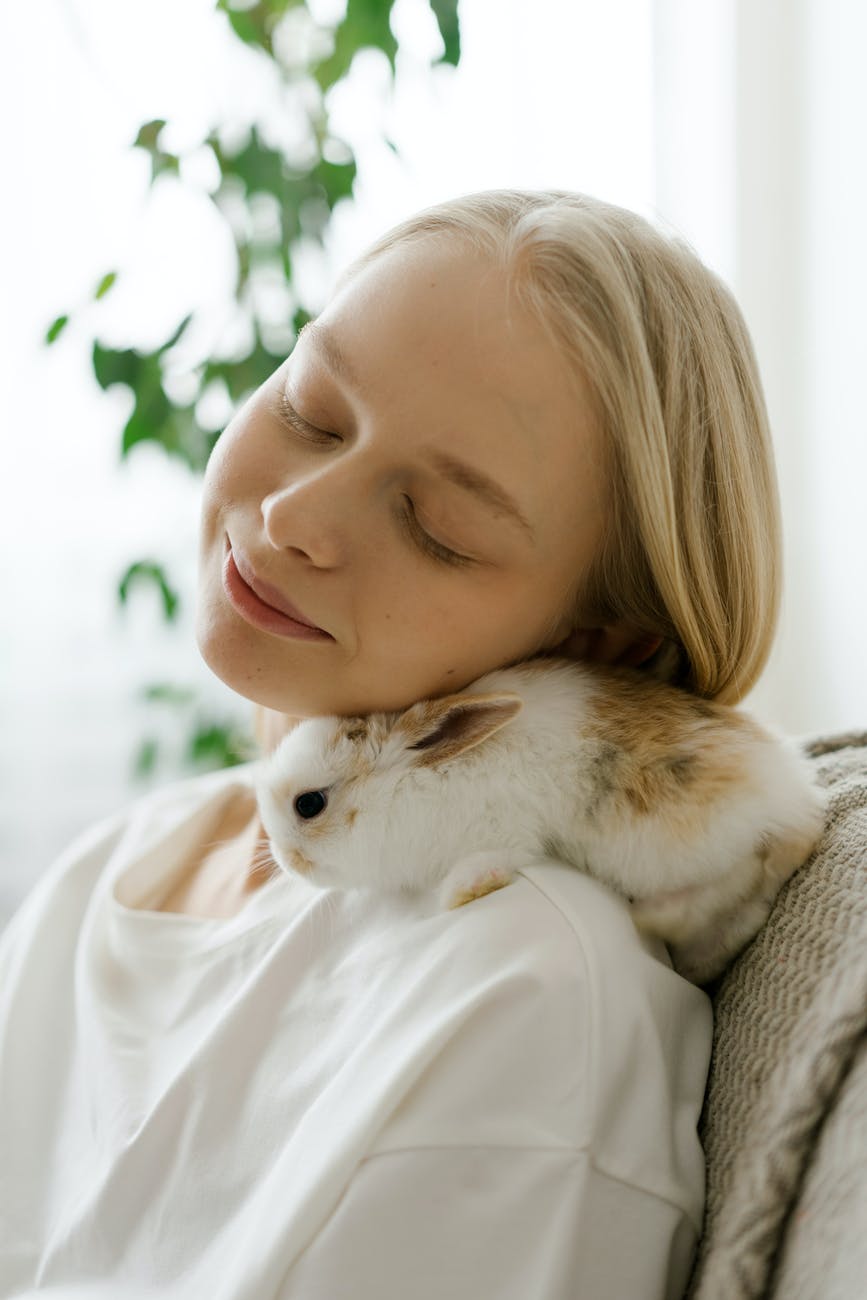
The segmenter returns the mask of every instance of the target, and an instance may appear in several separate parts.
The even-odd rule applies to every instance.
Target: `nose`
[[[315,472],[300,475],[283,484],[265,497],[261,505],[265,534],[275,549],[297,551],[307,556],[316,567],[333,568],[345,563],[350,549],[350,531],[355,538],[364,535],[365,527],[363,512],[364,491],[358,480],[358,470],[344,459],[318,466]]]

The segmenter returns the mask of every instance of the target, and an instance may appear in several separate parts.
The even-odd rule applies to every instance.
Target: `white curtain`
[[[654,0],[654,104],[657,208],[729,282],[744,311],[758,354],[774,434],[783,504],[786,553],[784,604],[776,647],[766,674],[746,703],[756,713],[794,733],[867,727],[867,674],[861,669],[867,633],[864,568],[867,557],[867,449],[864,388],[867,342],[863,305],[867,292],[864,214],[867,203],[867,166],[863,132],[867,109],[863,56],[867,43],[867,5],[850,0]]]

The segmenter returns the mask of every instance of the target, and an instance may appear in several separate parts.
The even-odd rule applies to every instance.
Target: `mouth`
[[[300,639],[335,640],[330,634],[313,623],[278,590],[259,578],[244,555],[234,550],[230,540],[226,536],[222,576],[224,589],[232,605],[248,622],[267,631]]]

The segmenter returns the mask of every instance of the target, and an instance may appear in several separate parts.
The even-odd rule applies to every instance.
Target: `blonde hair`
[[[573,191],[497,189],[470,194],[426,208],[387,231],[342,272],[335,285],[338,290],[363,267],[395,245],[433,235],[458,236],[499,265],[513,294],[590,386],[598,406],[610,496],[608,527],[592,570],[563,595],[576,627],[625,621],[664,641],[647,668],[703,696],[735,704],[757,680],[769,656],[779,612],[782,564],[780,511],[771,437],[756,358],[744,318],[730,290],[679,236],[665,234],[634,212]]]

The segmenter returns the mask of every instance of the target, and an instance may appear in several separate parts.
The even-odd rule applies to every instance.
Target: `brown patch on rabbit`
[[[609,666],[593,669],[600,686],[593,699],[594,716],[607,732],[613,730],[621,734],[624,740],[653,740],[659,743],[668,743],[673,732],[686,726],[694,732],[702,732],[705,724],[723,723],[727,726],[745,727],[758,735],[760,729],[748,716],[675,687],[644,679],[632,670]]]
[[[315,864],[308,858],[298,848],[290,848],[287,855],[290,860],[292,868],[303,875],[308,874],[315,869]]]
[[[326,753],[329,757],[337,754],[348,744],[352,746],[353,752],[348,775],[360,779],[369,776],[374,769],[384,730],[381,717],[371,715],[371,717],[337,717],[334,732],[327,742]]]
[[[679,690],[650,683],[613,667],[598,673],[600,688],[593,694],[586,734],[599,742],[599,760],[590,772],[595,778],[591,809],[594,813],[605,798],[638,815],[648,815],[664,803],[671,805],[691,801],[701,806],[736,788],[742,780],[743,753],[736,733],[747,731],[758,739],[763,733],[751,718]]]
[[[347,719],[345,723],[338,730],[338,738],[342,737],[350,742],[354,742],[367,740],[370,734],[370,728],[367,722],[363,719],[360,723],[357,719]]]

